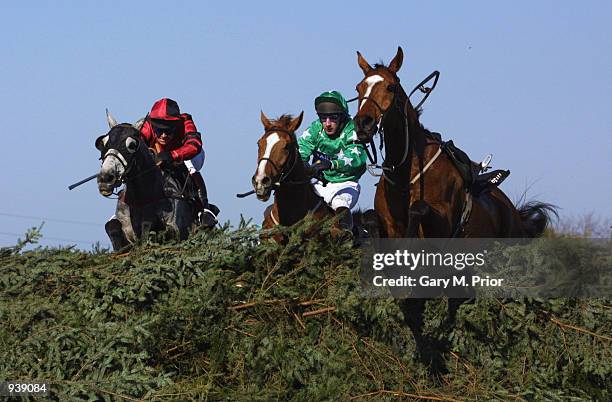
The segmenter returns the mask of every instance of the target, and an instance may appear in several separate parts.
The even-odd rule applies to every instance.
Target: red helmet
[[[157,120],[174,121],[181,120],[180,110],[177,102],[171,99],[167,98],[163,98],[157,101],[156,101],[151,110],[149,117],[152,119]]]

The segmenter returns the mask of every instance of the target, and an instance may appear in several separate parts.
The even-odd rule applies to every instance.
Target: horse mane
[[[293,115],[289,114],[284,114],[279,117],[279,118],[275,120],[271,120],[271,123],[275,126],[277,125],[281,127],[287,127],[292,120],[294,119]]]
[[[277,127],[286,130],[286,129],[292,120],[294,119],[293,115],[289,114],[284,114],[279,117],[279,118],[275,120],[271,120],[272,126],[273,127]],[[290,134],[294,142],[297,142],[297,136],[295,132],[291,132]]]
[[[111,128],[115,129],[113,128],[117,127],[118,129],[119,127],[124,128],[130,127],[134,128],[132,124],[128,123],[119,123]]]

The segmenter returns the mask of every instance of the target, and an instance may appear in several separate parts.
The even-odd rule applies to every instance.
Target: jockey
[[[339,225],[342,229],[350,231],[352,227],[352,217],[350,209],[356,205],[360,192],[359,179],[366,170],[366,152],[362,144],[358,143],[353,121],[350,116],[347,103],[343,96],[337,91],[328,91],[323,93],[315,99],[315,109],[319,118],[311,123],[298,140],[300,156],[304,162],[308,161],[311,155],[315,154],[314,163],[310,168],[315,177],[321,174],[329,182],[325,185],[319,181],[314,186],[315,192],[322,197],[329,206],[340,216]]]
[[[217,222],[218,209],[208,202],[206,187],[202,176],[199,172],[203,165],[205,157],[201,137],[190,115],[186,113],[181,114],[177,102],[171,99],[163,98],[155,102],[141,129],[141,135],[148,146],[156,151],[156,162],[160,168],[168,167],[177,162],[184,162],[197,189],[198,197],[203,209],[199,214],[200,222],[204,227],[213,227]]]

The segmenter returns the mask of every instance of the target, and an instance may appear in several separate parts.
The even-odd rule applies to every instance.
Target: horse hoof
[[[210,228],[214,227],[217,223],[218,222],[214,214],[210,210],[206,209],[204,209],[201,213],[200,211],[199,218],[200,226],[204,228]]]

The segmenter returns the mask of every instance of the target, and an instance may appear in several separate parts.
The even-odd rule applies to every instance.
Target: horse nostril
[[[113,182],[115,177],[113,173],[106,173],[101,176],[103,182]]]
[[[272,180],[271,179],[269,176],[265,176],[262,180],[261,182],[263,186],[268,187],[271,183]]]
[[[356,120],[356,127],[361,130],[371,130],[374,124],[375,124],[375,120],[371,116],[365,115],[363,116],[359,116]]]

